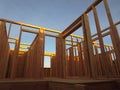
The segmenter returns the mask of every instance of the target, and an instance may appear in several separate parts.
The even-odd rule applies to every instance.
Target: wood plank
[[[92,41],[90,29],[88,18],[87,14],[84,14],[83,17],[83,24],[82,22],[83,30],[84,38],[85,42],[84,40],[85,45],[86,49],[85,47],[85,52],[86,64],[88,67],[87,66],[88,77],[95,77],[96,71],[94,67],[95,63],[94,60],[93,56],[94,58],[93,49],[92,43],[94,43]]]
[[[9,46],[7,34],[6,30],[6,26],[5,22],[1,22],[0,25],[0,79],[5,79],[7,74],[8,61],[9,55]]]
[[[70,50],[71,52],[70,51],[71,55],[71,62],[72,60],[71,64],[72,72],[72,76],[75,76],[75,59],[74,50],[73,41],[73,37],[71,35],[71,44],[72,46]]]
[[[22,29],[21,31],[22,27],[21,25],[20,30],[19,38],[20,39],[16,40],[15,50],[14,48],[14,53],[13,57],[11,70],[10,77],[12,79],[14,79],[16,76],[16,70],[18,61],[18,57],[20,44],[22,33]]]
[[[116,26],[114,25],[111,13],[109,7],[107,0],[104,0],[104,4],[106,12],[111,29],[110,27],[110,33],[113,45],[115,53],[116,53],[117,61],[118,67],[119,69],[119,73],[120,71],[120,44],[119,46],[120,41],[119,37]]]
[[[107,63],[108,59],[107,61],[108,57],[107,59],[106,54],[104,48],[104,44],[101,32],[100,24],[99,21],[96,8],[94,7],[92,7],[95,21],[96,27],[97,30],[99,43],[101,51],[102,61],[101,59],[102,63],[102,68],[103,74],[107,75],[107,76],[111,74],[109,71],[109,67],[107,67],[105,66],[109,63]]]
[[[80,27],[81,27],[82,23],[82,20],[81,19],[83,14],[85,14],[91,11],[92,10],[92,6],[96,6],[102,1],[104,0],[96,0],[93,4],[89,6],[87,10],[78,18],[70,25],[65,29],[62,33],[63,38],[65,38],[76,30]]]
[[[98,47],[94,44],[95,51],[95,55],[96,59],[97,69],[98,77],[103,77],[103,73],[104,73],[102,70],[101,59],[100,61],[100,56],[98,52]]]
[[[77,42],[78,51],[79,63],[79,76],[81,77],[85,75],[84,67],[83,64],[84,66],[83,61],[84,63],[82,52],[83,54],[82,47],[82,42],[79,43],[78,40],[77,38],[77,40],[78,44]]]
[[[8,38],[10,35],[12,25],[11,22],[9,27],[8,34]]]
[[[41,29],[39,34],[37,35],[32,44],[28,52],[27,61],[26,70],[25,74],[26,78],[43,78],[44,76],[44,68],[43,70],[44,66],[44,30]]]

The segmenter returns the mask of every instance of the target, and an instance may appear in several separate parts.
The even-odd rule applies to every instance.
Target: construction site
[[[95,2],[87,8],[85,12],[78,17],[74,22],[61,32],[61,31],[51,29],[39,26],[29,24],[5,19],[0,17],[0,90],[26,90],[24,89],[31,90],[120,90],[120,35],[118,27],[120,25],[120,21],[116,22],[113,22],[113,17],[112,17],[108,3],[109,0],[95,0]],[[99,4],[103,4],[106,14],[108,20],[109,26],[102,29],[99,20],[97,9],[96,9]],[[55,42],[55,53],[51,52],[45,52],[46,43],[46,37],[54,38]],[[91,31],[89,19],[89,14],[92,12],[94,19],[96,29],[96,33],[92,34],[91,35]],[[23,37],[23,33],[27,33],[31,35],[36,35],[31,43],[25,42],[21,40]],[[12,29],[15,26],[17,26],[19,30],[19,34],[17,38],[11,35]],[[44,63],[45,57],[49,57],[50,67],[45,68]],[[79,29],[82,34],[81,36],[72,33]],[[111,41],[111,44],[107,43],[109,42],[104,40],[106,39]],[[15,47],[11,47],[12,44]],[[53,42],[48,42],[51,43]],[[48,47],[49,49],[49,44]]]

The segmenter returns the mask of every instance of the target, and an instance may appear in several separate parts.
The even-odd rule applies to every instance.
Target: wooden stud
[[[104,48],[104,43],[102,37],[101,30],[98,17],[96,8],[94,7],[92,7],[95,20],[96,27],[98,35],[98,38],[100,46],[102,59],[101,62],[102,60],[102,68],[103,74],[108,76],[110,74],[109,71],[109,67],[106,67],[107,63],[108,65],[107,61],[108,57],[107,59],[106,54]]]
[[[84,63],[82,52],[83,54],[82,47],[82,42],[79,43],[77,38],[77,43],[78,41],[77,46],[78,44],[77,48],[78,46],[78,51],[79,63],[79,76],[81,77],[85,75],[84,66],[83,61]]]
[[[0,79],[5,79],[7,74],[7,69],[8,71],[7,66],[8,68],[8,64],[9,60],[8,62],[9,54],[9,46],[7,34],[6,29],[6,23],[5,22],[1,22],[0,25]]]
[[[88,77],[95,77],[96,71],[94,67],[95,63],[94,60],[93,56],[94,58],[93,49],[92,42],[93,44],[92,40],[90,30],[88,18],[88,16],[89,15],[85,14],[83,16],[83,24],[82,22],[84,36],[85,50],[86,66],[87,65],[88,66],[87,69],[87,73]]]
[[[103,77],[103,73],[104,73],[102,69],[102,64],[101,66],[102,63],[100,58],[100,54],[98,52],[98,47],[95,43],[94,45],[95,51],[95,56],[94,56],[96,59],[97,69],[98,77]]]
[[[18,61],[18,57],[20,44],[22,33],[22,27],[21,25],[20,30],[19,38],[20,39],[16,40],[15,50],[14,48],[14,54],[12,62],[11,73],[10,74],[10,78],[13,79],[16,77],[16,70]]]
[[[116,27],[113,22],[113,21],[109,7],[107,0],[104,0],[104,4],[106,12],[111,29],[110,27],[110,33],[113,45],[115,53],[116,53],[117,60],[119,71],[120,73],[120,59],[119,61],[120,57],[120,44],[119,46],[120,41],[118,33]]]
[[[12,25],[11,22],[9,27],[8,34],[8,38],[10,35]]]

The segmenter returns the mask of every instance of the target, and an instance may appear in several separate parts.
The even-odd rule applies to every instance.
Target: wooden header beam
[[[93,6],[95,7],[96,6],[101,2],[104,0],[97,0],[91,5],[90,5],[84,13],[87,13],[91,11]]]
[[[55,54],[50,52],[46,52],[45,51],[44,56],[55,56]],[[20,49],[19,54],[23,54],[27,52],[27,50],[21,50]],[[10,51],[11,52],[15,51],[14,50],[13,47]]]
[[[7,23],[15,24],[28,27],[38,29],[44,29],[46,31],[57,33],[61,33],[61,32],[53,29],[41,27],[42,26],[31,25],[33,24],[28,24],[20,22],[16,22],[16,21],[9,20],[2,18],[0,18],[0,21],[9,22]]]
[[[33,25],[20,22],[18,22],[14,21],[1,18],[0,17],[0,21],[4,21],[10,23],[19,25],[29,27],[39,29],[43,27]]]
[[[110,29],[110,26],[106,28],[102,30],[101,29],[101,33],[102,33]],[[114,24],[116,26],[120,24],[120,21],[119,21]],[[96,34],[92,35],[92,37],[93,37],[97,36],[97,32]]]
[[[87,13],[92,10],[92,7],[97,5],[102,1],[104,0],[97,0],[90,6],[89,6],[87,10],[77,19],[69,26],[62,32],[62,37],[65,38],[76,30],[80,27],[81,27],[82,23],[82,22],[81,18],[84,13]]]
[[[62,37],[65,38],[69,35],[76,30],[82,25],[81,20],[81,16],[76,20],[68,27],[62,32]]]
[[[38,32],[40,31],[35,31],[22,28],[22,31],[25,32],[36,34],[40,33]]]
[[[2,18],[0,18],[0,22],[1,21],[7,22],[11,24],[15,24],[28,27],[34,28],[40,30],[38,29],[43,29],[48,32],[58,33],[59,34],[63,32],[55,30],[54,29],[46,28],[45,28],[38,26],[33,25],[20,22],[12,21],[14,20],[9,20]],[[32,30],[28,29],[22,28],[22,31],[25,32],[37,34],[40,32],[38,31],[37,31],[30,29]],[[82,39],[84,37],[76,35],[74,34],[72,34],[69,36],[77,37]],[[53,35],[47,34],[45,35],[48,36],[46,35],[51,36]],[[54,35],[52,36],[54,37],[58,37]],[[9,38],[11,39],[10,35]],[[18,39],[17,37],[16,39]],[[81,22],[80,21],[80,23],[81,23]]]

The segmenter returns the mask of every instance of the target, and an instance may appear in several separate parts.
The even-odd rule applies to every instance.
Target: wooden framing
[[[69,26],[65,29],[62,33],[63,38],[65,38],[71,34],[78,29],[78,28],[83,27],[83,31],[84,35],[82,39],[83,39],[84,43],[83,44],[83,51],[86,63],[85,69],[86,75],[87,75],[93,78],[100,77],[98,76],[105,77],[110,77],[115,73],[110,71],[115,67],[117,67],[116,70],[118,72],[119,72],[120,60],[119,58],[120,54],[120,45],[118,45],[120,42],[119,36],[117,31],[116,27],[120,22],[114,23],[113,22],[109,8],[107,1],[108,0],[96,0],[84,13]],[[97,10],[96,9],[98,4],[100,3],[103,2],[105,10],[106,10],[106,15],[107,15],[110,26],[102,30],[101,30],[99,22],[99,18],[97,14]],[[112,40],[114,56],[116,57],[115,61],[115,65],[113,68],[113,65],[111,66],[112,63],[114,63],[113,61],[111,64],[110,57],[111,55],[107,53],[106,48],[107,46],[111,46],[110,45],[106,45],[103,41],[104,37],[109,36],[109,34]],[[93,11],[94,18],[96,26],[97,32],[96,34],[92,35],[90,33],[89,23],[88,18],[89,20],[89,15],[90,11]],[[99,48],[94,47],[94,44],[96,40],[99,40],[98,45],[100,50],[97,49]],[[77,42],[75,41],[67,40],[67,42]],[[97,67],[97,63],[99,63],[99,67]],[[98,70],[102,71],[99,74]],[[97,52],[95,54],[94,56],[94,51]],[[101,55],[100,53],[97,53],[101,51]],[[118,73],[117,75],[119,76]],[[72,47],[72,44],[71,45]]]
[[[9,50],[10,48],[9,47],[7,35],[6,29],[5,22],[0,22],[0,79],[5,78],[6,78],[7,69],[8,63],[9,54]]]
[[[60,38],[56,38],[56,53],[57,67],[57,73],[58,75],[56,76],[64,78],[66,77],[66,61],[65,48],[65,41],[60,35]]]
[[[113,22],[112,18],[107,1],[108,0],[96,0],[84,13],[69,26],[62,32],[55,30],[38,26],[33,25],[20,22],[17,22],[0,18],[0,52],[4,52],[0,54],[0,78],[9,78],[13,79],[18,78],[33,78],[35,79],[47,77],[57,77],[61,78],[74,77],[84,78],[82,77],[89,78],[118,78],[120,75],[120,39],[116,26],[120,24],[120,21],[116,23]],[[99,3],[100,3],[103,2],[104,8],[105,8],[107,17],[108,17],[109,25],[108,27],[102,30],[100,24],[98,14],[96,9]],[[45,43],[45,36],[49,36],[55,38],[56,40],[56,53],[54,54],[49,53],[45,53],[44,49]],[[34,40],[31,45],[26,43],[22,43],[21,40],[22,36],[22,32],[36,34],[36,36]],[[96,30],[98,32],[91,36],[91,32],[89,18],[89,14],[92,10],[93,11],[94,21],[95,19]],[[14,38],[16,37],[11,36],[12,28],[15,24],[16,25],[20,26],[20,30],[19,37]],[[51,60],[51,68],[44,68],[44,56],[50,56]],[[83,36],[82,36],[71,34],[75,31],[82,26]],[[107,44],[103,41],[105,36],[109,36],[112,41],[112,45]],[[11,44],[15,44],[15,46],[14,50],[9,53],[10,48],[9,47],[10,42]],[[8,30],[6,30],[6,23],[10,23]],[[8,43],[8,39],[11,39],[15,41],[9,41]],[[66,39],[67,36],[71,37],[69,38],[71,39]],[[67,45],[69,45],[69,48],[66,48]],[[23,47],[25,49],[27,49],[22,51]],[[6,31],[8,31],[8,36],[6,32]]]
[[[43,67],[44,55],[44,33],[43,35],[44,31],[44,30],[41,29],[39,33],[32,44],[29,50],[27,56],[28,54],[27,59],[26,67],[25,71],[26,69],[25,73],[25,77],[28,78],[43,78],[43,73],[44,75],[43,71]]]
[[[120,71],[120,59],[119,61],[120,57],[120,44],[119,46],[120,41],[118,33],[116,28],[113,22],[112,18],[109,7],[107,1],[108,0],[104,0],[104,4],[106,11],[106,12],[110,26],[111,26],[110,31],[110,33],[113,45],[116,55],[118,63],[118,67]]]
[[[85,58],[86,62],[87,72],[88,76],[91,77],[95,75],[95,71],[94,68],[95,70],[94,63],[93,52],[92,41],[90,29],[89,24],[88,18],[87,14],[84,14],[83,17],[83,22],[82,23],[83,27],[84,39],[84,43],[85,47],[84,45],[85,49]]]
[[[96,25],[98,37],[100,47],[101,51],[101,55],[103,59],[104,58],[102,61],[101,59],[102,63],[102,67],[103,75],[105,75],[109,74],[108,69],[104,66],[107,66],[104,64],[108,62],[106,62],[107,60],[104,48],[104,43],[102,37],[101,30],[98,17],[96,8],[94,7],[92,7],[94,15]]]
[[[81,19],[82,15],[74,21],[70,26],[65,29],[62,33],[63,38],[65,38],[73,32],[79,28],[82,24],[82,20]],[[94,6],[94,7],[98,5],[102,0],[96,0],[92,5],[88,7],[86,11],[83,13],[87,13],[91,11],[93,6]]]
[[[13,58],[12,59],[12,63],[10,76],[11,78],[15,78],[16,76],[16,71],[18,60],[17,62],[18,58],[19,50],[20,44],[22,33],[22,25],[20,28],[20,33],[18,41],[17,39],[16,42],[14,52]]]
[[[79,63],[79,76],[81,77],[85,75],[84,65],[83,61],[84,63],[82,52],[83,54],[82,47],[82,42],[79,43],[77,38],[77,43],[78,51]]]

